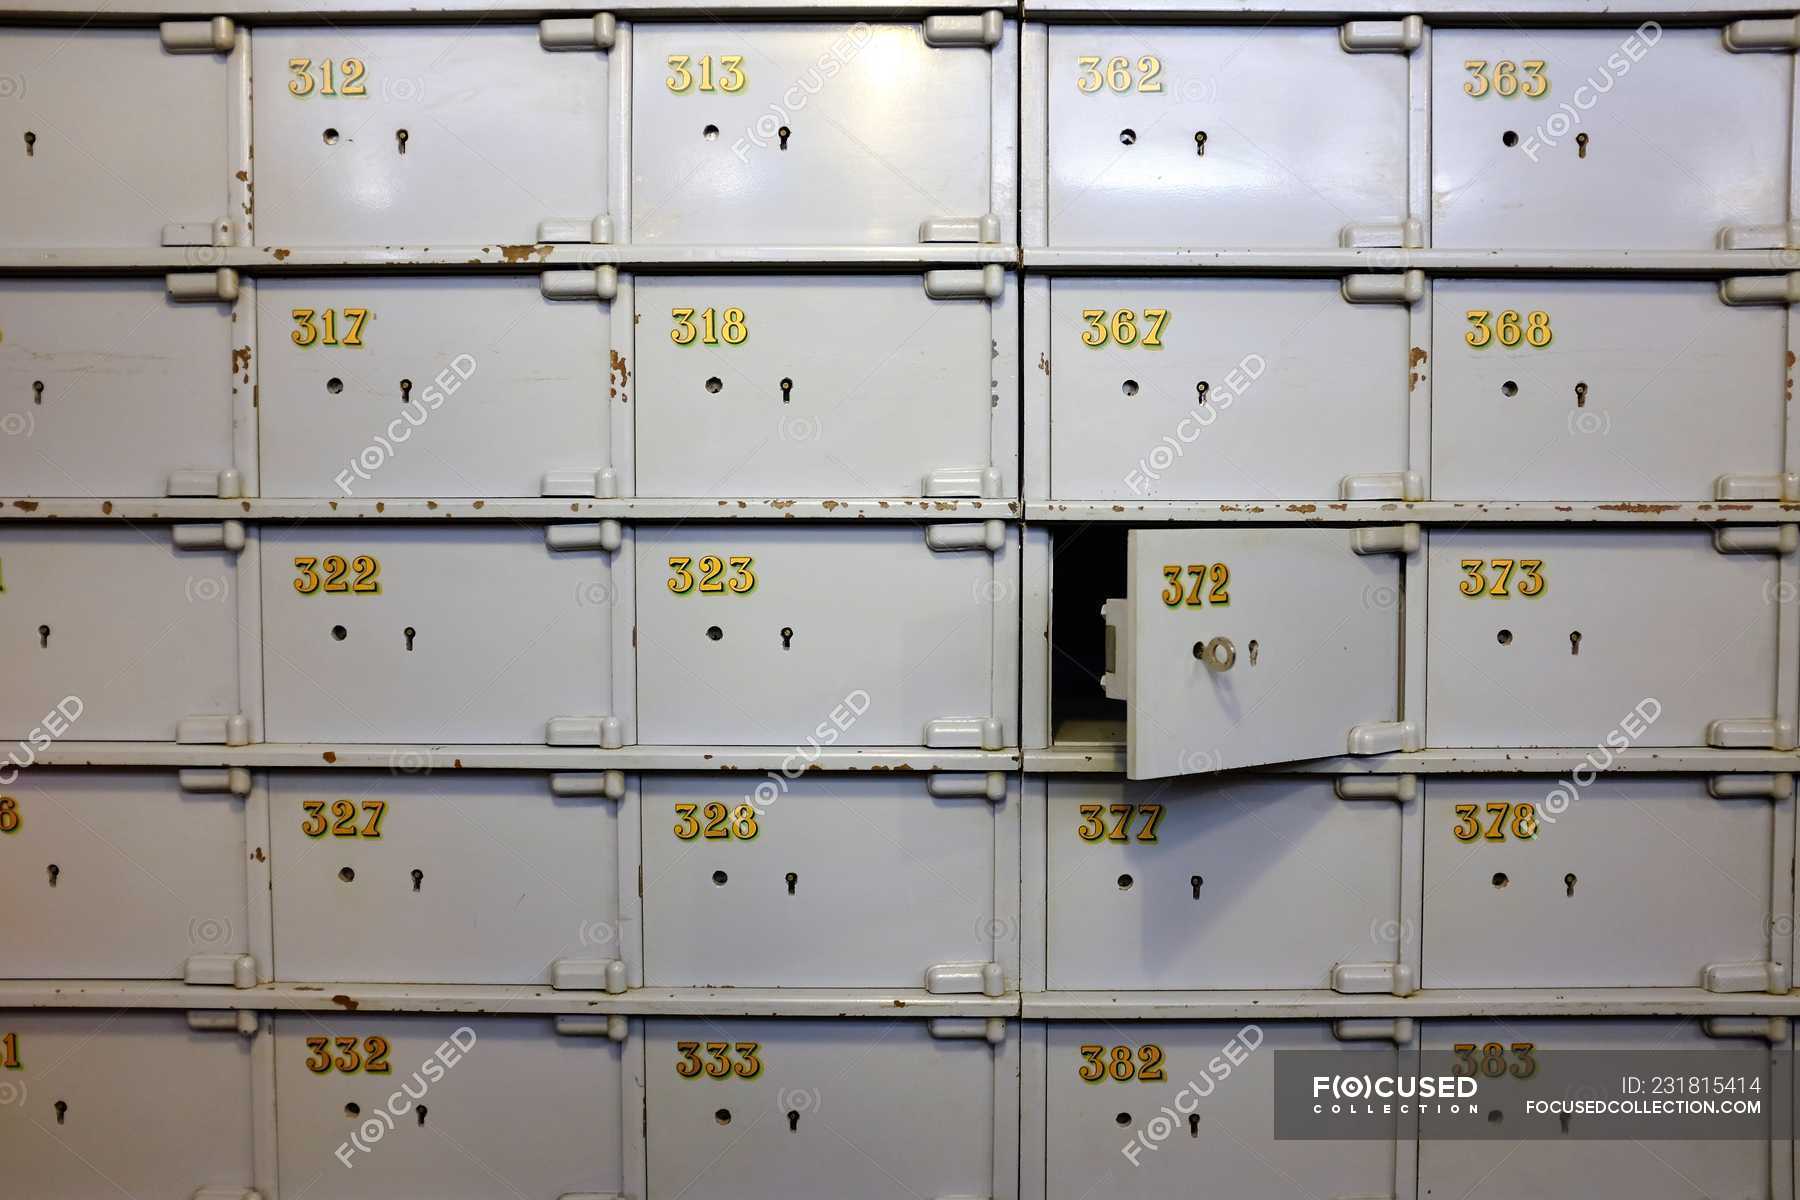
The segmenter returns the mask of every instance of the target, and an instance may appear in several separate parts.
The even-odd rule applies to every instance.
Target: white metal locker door
[[[1394,726],[1399,702],[1401,555],[1388,549],[1418,544],[1416,526],[1363,529],[1248,529],[1132,530],[1128,535],[1127,597],[1106,601],[1108,656],[1107,695],[1127,703],[1127,776],[1137,780],[1341,754],[1352,749],[1356,729]]]

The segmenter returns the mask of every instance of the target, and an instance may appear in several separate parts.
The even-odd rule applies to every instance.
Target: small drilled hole
[[[706,140],[716,140],[719,135],[719,128],[715,125],[708,124],[704,127],[702,132],[703,136]]]
[[[1513,637],[1512,631],[1508,629],[1503,629],[1497,632],[1497,642],[1502,645],[1507,645],[1511,644]]]
[[[344,384],[341,378],[333,377],[327,381],[326,388],[332,394],[338,394],[342,392]]]
[[[337,873],[340,880],[347,883],[355,881],[355,872],[353,868],[345,866]]]
[[[347,629],[341,625],[334,625],[331,630],[331,635],[335,640],[342,641],[347,638]]]
[[[1122,384],[1121,389],[1123,394],[1127,396],[1135,396],[1139,391],[1139,383],[1134,379],[1126,379]]]
[[[1497,872],[1493,874],[1491,881],[1494,888],[1505,888],[1510,882],[1509,877],[1503,872]]]
[[[333,128],[328,128],[323,131],[323,140],[327,145],[335,144],[339,139],[339,133],[337,129]]]
[[[351,1102],[345,1105],[344,1112],[347,1117],[355,1118],[360,1115],[361,1110],[359,1104]]]
[[[1131,1124],[1131,1115],[1127,1112],[1121,1111],[1115,1117],[1115,1121],[1118,1125],[1125,1126]]]
[[[731,1121],[731,1115],[730,1110],[723,1108],[716,1110],[714,1116],[716,1121],[722,1125],[728,1125]]]
[[[1497,1124],[1501,1122],[1503,1118],[1502,1110],[1497,1109],[1489,1111],[1486,1118],[1489,1123]]]
[[[1129,874],[1120,874],[1117,879],[1117,886],[1122,890],[1128,890],[1134,885],[1134,878]]]
[[[1137,139],[1137,135],[1135,130],[1130,128],[1120,130],[1119,139],[1122,144],[1129,146],[1134,144]]]
[[[718,393],[722,388],[722,380],[716,376],[707,378],[704,386],[709,393]]]
[[[1514,381],[1509,380],[1502,383],[1501,390],[1503,395],[1510,398],[1515,396],[1518,392],[1518,384]]]
[[[722,886],[726,884],[728,880],[728,876],[726,872],[722,870],[715,870],[712,874],[711,878],[713,883],[718,886]]]
[[[1519,140],[1517,132],[1509,130],[1504,132],[1501,139],[1504,145],[1508,147],[1516,146]]]
[[[721,640],[723,635],[721,628],[715,625],[709,627],[706,631],[706,635],[710,640],[717,641]]]

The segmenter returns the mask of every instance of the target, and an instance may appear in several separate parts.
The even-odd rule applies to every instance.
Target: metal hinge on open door
[[[1400,997],[1411,995],[1418,988],[1412,967],[1398,963],[1338,963],[1333,965],[1330,974],[1331,990],[1345,994],[1390,994]]]
[[[177,720],[176,742],[186,744],[221,744],[231,746],[247,745],[249,741],[248,719],[243,713],[192,715]],[[243,523],[234,520],[214,523],[172,525],[171,530],[172,543],[179,550],[224,550],[234,554],[242,551],[247,543]]]
[[[557,959],[552,964],[552,989],[557,990],[592,990],[618,994],[627,991],[626,963],[619,959]],[[616,802],[622,800],[625,794],[624,773],[618,770],[587,772],[554,772],[549,779],[549,790],[554,797],[597,797]]]
[[[546,723],[546,746],[596,746],[615,750],[623,745],[623,727],[619,717],[608,714],[551,717]],[[596,522],[550,524],[545,527],[546,544],[552,552],[561,552],[596,549],[609,553],[615,552],[622,547],[622,525],[616,520],[609,519]]]
[[[232,18],[220,16],[207,20],[162,22],[159,26],[159,38],[164,51],[173,54],[230,54],[237,46],[237,28]],[[160,244],[165,247],[194,247],[223,248],[235,245],[235,229],[229,217],[221,215],[202,220],[184,220],[167,223],[161,228]]]
[[[927,721],[923,735],[923,745],[932,748],[973,748],[996,750],[1004,747],[1003,722],[991,715],[943,717]],[[951,552],[981,550],[997,553],[1005,543],[1005,523],[996,519],[977,523],[944,523],[928,525],[924,531],[927,548],[937,552]]]
[[[1422,45],[1424,32],[1423,18],[1418,15],[1411,15],[1395,20],[1354,20],[1339,27],[1340,46],[1348,53],[1384,52],[1409,53]]]
[[[1348,754],[1360,756],[1388,753],[1416,751],[1422,747],[1418,722],[1394,720],[1356,724],[1348,731],[1346,749]],[[1352,550],[1359,555],[1394,554],[1407,555],[1417,552],[1422,544],[1420,525],[1410,523],[1396,526],[1365,526],[1352,530]]]
[[[1769,717],[1742,718],[1722,718],[1709,722],[1706,732],[1706,745],[1717,748],[1768,748],[1778,750],[1795,749],[1794,729],[1792,720]],[[1748,554],[1763,553],[1783,556],[1791,554],[1800,546],[1800,530],[1792,525],[1775,526],[1728,526],[1713,529],[1714,550],[1723,554]]]

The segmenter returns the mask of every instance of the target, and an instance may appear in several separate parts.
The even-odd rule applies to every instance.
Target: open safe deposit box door
[[[1137,780],[1331,756],[1416,748],[1416,738],[1399,717],[1403,561],[1421,545],[1417,525],[1347,529],[1202,529],[1134,530],[1127,535],[1127,596],[1106,601],[1106,695],[1126,702],[1127,776]]]

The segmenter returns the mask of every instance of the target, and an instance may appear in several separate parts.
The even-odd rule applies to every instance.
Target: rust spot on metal
[[[247,170],[240,170],[235,173],[235,178],[242,182],[249,182],[249,177]]]
[[[359,1002],[347,995],[341,994],[337,994],[332,997],[332,1003],[337,1005],[348,1011],[356,1011],[359,1007]]]
[[[1419,347],[1415,346],[1410,348],[1409,353],[1409,367],[1416,367],[1428,359],[1428,352]]]
[[[253,351],[249,345],[239,348],[235,348],[232,352],[232,374],[242,371],[247,373]]]
[[[322,756],[324,761],[328,764],[335,764],[337,757],[334,751],[325,751]]]
[[[841,506],[841,502],[835,500],[827,499],[822,501],[822,507],[827,511],[831,511]]]
[[[1639,502],[1626,502],[1624,503],[1602,504],[1595,507],[1602,511],[1615,511],[1639,514],[1654,514],[1681,510],[1681,504],[1658,504]]]
[[[428,500],[426,501],[428,509],[433,510],[437,509],[439,506],[435,500]]]
[[[285,260],[291,255],[292,251],[287,248],[277,248],[271,250],[271,254],[279,261]]]
[[[113,503],[110,501],[106,501],[101,505],[103,514],[110,515],[113,510]]]
[[[1296,513],[1313,513],[1317,511],[1317,505],[1312,503],[1304,503],[1302,504],[1292,504],[1287,506],[1288,511]]]
[[[19,500],[14,502],[14,507],[26,512],[32,512],[37,510],[39,506],[38,502],[34,501]]]
[[[266,862],[266,855],[262,847],[257,847],[251,857],[258,862]]]
[[[1415,390],[1418,383],[1421,381],[1422,377],[1418,372],[1409,372],[1409,393]]]
[[[462,761],[458,758],[453,761],[453,768],[459,769],[463,767]]]
[[[474,500],[472,507],[476,509],[480,509],[485,507],[485,500]]]
[[[1048,377],[1051,373],[1050,363],[1047,354],[1041,352],[1038,363],[1039,369]]]
[[[610,352],[610,360],[611,370],[618,375],[618,386],[623,387],[629,384],[630,374],[626,358],[615,349]]]
[[[498,248],[507,263],[521,263],[534,255],[542,261],[547,259],[553,251],[553,246],[542,244],[520,244],[516,245],[503,245]]]

